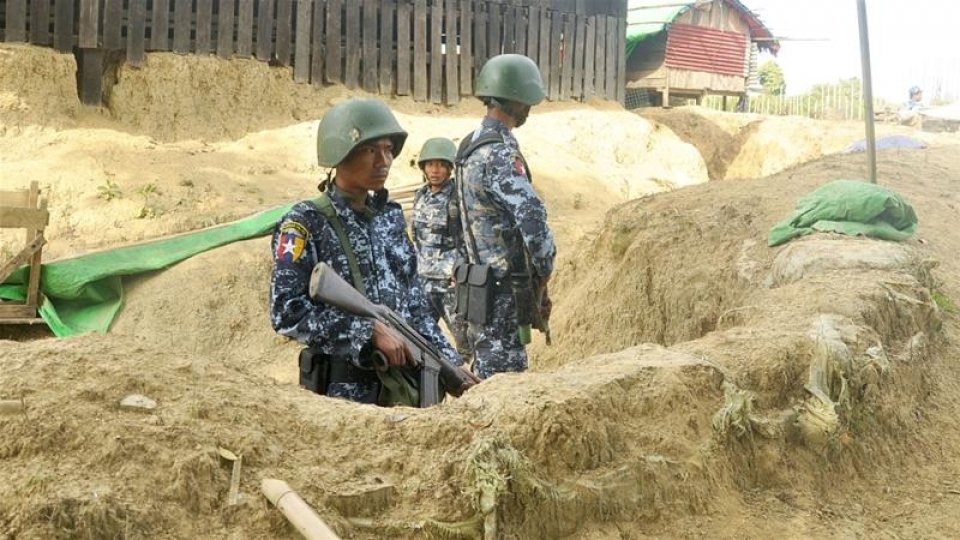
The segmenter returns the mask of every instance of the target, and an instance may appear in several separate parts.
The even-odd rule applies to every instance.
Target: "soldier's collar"
[[[369,218],[383,211],[389,196],[389,192],[385,188],[376,192],[372,196],[368,193],[364,207],[356,209],[351,206],[349,199],[343,191],[339,189],[332,180],[327,187],[327,192],[329,196],[347,208],[349,208],[362,215]]]
[[[425,182],[423,186],[420,189],[424,195],[434,195],[445,194],[453,189],[453,178],[452,176],[444,182],[438,191],[434,192],[431,185]]]
[[[489,116],[485,116],[482,121],[482,126],[486,128],[492,128],[500,132],[509,132],[510,130],[508,126],[501,121],[495,118]]]

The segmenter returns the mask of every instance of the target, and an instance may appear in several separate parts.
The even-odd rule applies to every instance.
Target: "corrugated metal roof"
[[[746,53],[747,41],[745,35],[734,32],[726,32],[715,29],[684,24],[672,24],[668,32],[665,63],[668,67],[728,75],[741,76],[746,75]]]
[[[627,55],[629,55],[638,43],[661,33],[682,14],[701,3],[707,3],[713,0],[676,1],[666,0],[628,0],[627,25]],[[757,15],[738,0],[722,0],[740,13],[743,17],[753,37],[768,38],[767,40],[757,42],[760,49],[776,54],[779,49],[779,42],[768,39],[773,38],[773,34],[762,22]]]

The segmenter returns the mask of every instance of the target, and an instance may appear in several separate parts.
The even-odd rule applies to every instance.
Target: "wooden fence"
[[[584,100],[594,98],[624,102],[626,0],[99,0],[0,0],[0,41],[31,43],[77,54],[81,100],[90,104],[100,103],[103,62],[108,51],[123,51],[129,65],[144,66],[146,51],[162,51],[233,58],[253,58],[292,68],[294,81],[316,85],[339,84],[383,95],[412,96],[415,100],[451,104],[472,93],[474,79],[486,59],[500,53],[524,53],[539,64],[550,100]]]

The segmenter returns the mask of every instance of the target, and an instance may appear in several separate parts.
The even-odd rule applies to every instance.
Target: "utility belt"
[[[379,382],[378,377],[374,372],[358,368],[346,357],[334,357],[322,353],[316,349],[309,347],[301,350],[299,356],[299,383],[301,387],[319,394],[325,395],[330,383],[358,383]]]
[[[484,324],[488,323],[493,310],[495,298],[498,293],[513,293],[513,287],[511,280],[505,277],[497,277],[493,268],[486,264],[479,264],[461,263],[454,268],[455,292],[455,311],[466,320],[478,324]]]
[[[380,371],[363,370],[357,367],[347,357],[334,357],[324,354],[313,348],[309,347],[301,350],[299,357],[299,383],[301,387],[319,394],[326,395],[330,384],[339,383],[356,383],[363,384],[376,383],[379,388],[376,404],[383,406],[401,405],[413,407],[420,406],[420,382],[416,373],[400,368],[391,368]],[[385,368],[387,360],[378,352],[374,352],[372,360]],[[441,397],[444,391],[442,387],[439,390]]]

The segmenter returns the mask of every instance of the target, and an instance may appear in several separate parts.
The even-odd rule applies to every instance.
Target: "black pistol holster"
[[[330,369],[330,364],[326,355],[324,355],[318,350],[311,347],[308,347],[301,350],[299,354],[299,383],[301,387],[316,393],[325,395],[329,381]]]

